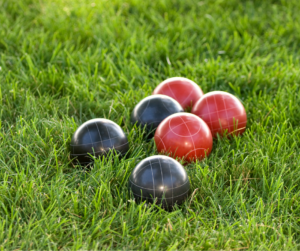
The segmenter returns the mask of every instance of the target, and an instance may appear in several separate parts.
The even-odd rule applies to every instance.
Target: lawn
[[[295,250],[300,248],[300,201],[299,197],[300,167],[300,87],[300,0],[203,0],[156,0],[0,0],[0,236],[0,250],[100,249],[221,250]],[[161,81],[174,76],[186,77],[196,82],[204,92],[219,90],[230,92],[242,101],[248,116],[247,130],[242,136],[229,139],[216,139],[210,156],[205,160],[185,166],[191,185],[191,193],[186,203],[169,213],[156,206],[135,203],[127,188],[129,175],[137,163],[148,156],[157,154],[154,140],[147,142],[142,138],[142,131],[130,124],[130,112],[141,99],[149,95]],[[89,171],[74,167],[69,156],[69,146],[72,135],[79,125],[92,118],[108,118],[119,124],[127,134],[130,144],[130,153],[126,159],[109,158],[96,161],[93,169]]]

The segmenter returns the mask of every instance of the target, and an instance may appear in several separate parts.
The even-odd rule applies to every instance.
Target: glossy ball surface
[[[205,122],[197,116],[189,113],[181,113],[172,115],[165,119],[159,126],[156,131],[154,138],[155,142],[158,152],[170,154],[173,158],[177,157],[181,159],[184,159],[189,162],[197,159],[200,160],[209,155],[212,149],[213,142],[212,137],[210,130]]]
[[[201,99],[197,101],[192,110],[192,113],[198,116],[204,120],[207,124],[211,130],[213,137],[215,137],[218,133],[221,137],[225,132],[229,135],[235,134],[236,135],[241,134],[245,131],[247,122],[247,116],[244,107],[240,101],[233,95],[226,92],[218,91],[214,91],[204,95]]]
[[[136,200],[149,201],[151,204],[155,198],[157,199],[156,204],[162,204],[162,207],[170,209],[176,204],[179,205],[187,198],[190,187],[189,179],[185,170],[181,164],[172,158],[166,156],[156,155],[147,158],[141,161],[133,170],[129,179],[129,185]]]
[[[142,127],[146,126],[146,130],[149,134],[149,132],[154,132],[159,124],[167,117],[175,113],[183,112],[183,109],[177,101],[167,96],[163,95],[153,95],[145,98],[138,103],[135,107],[131,115],[131,123]]]
[[[129,149],[129,146],[127,138],[121,127],[112,121],[105,119],[93,119],[86,122],[79,127],[75,132],[72,137],[70,146],[71,154],[71,159],[75,158],[73,163],[78,163],[78,162],[82,165],[86,165],[92,163],[93,159],[88,155],[90,154],[96,157],[106,156],[110,150],[115,149],[121,155],[125,155]]]
[[[163,94],[173,98],[174,99],[178,101],[181,106],[185,109],[192,106],[203,96],[203,92],[201,88],[194,82],[186,78],[178,77],[173,77],[175,78],[170,78],[164,81],[157,86],[153,92],[153,94]]]

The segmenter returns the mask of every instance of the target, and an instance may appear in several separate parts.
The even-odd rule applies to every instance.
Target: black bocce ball
[[[137,201],[146,201],[153,204],[154,199],[157,199],[156,203],[161,204],[163,208],[172,209],[175,204],[181,205],[188,196],[190,186],[189,179],[185,170],[179,162],[167,156],[156,155],[156,156],[149,157],[141,161],[133,170],[129,179],[129,186],[134,196]]]
[[[165,95],[158,94],[156,95],[152,95],[147,97],[142,100],[137,104],[132,112],[131,117],[131,123],[142,127],[143,129],[146,125],[146,132],[149,133],[150,137],[154,135],[156,129],[161,122],[167,117],[175,113],[182,112],[184,111],[180,104],[174,99]]]
[[[78,163],[78,162],[82,165],[87,165],[93,162],[93,160],[90,155],[98,157],[106,156],[110,150],[114,150],[122,156],[126,154],[129,148],[128,140],[126,136],[121,127],[112,121],[105,119],[93,119],[88,121],[83,124],[77,129],[73,135],[70,146],[71,154],[71,158],[74,159],[74,163]]]

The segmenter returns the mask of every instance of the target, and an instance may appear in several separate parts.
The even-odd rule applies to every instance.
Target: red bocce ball
[[[228,93],[220,91],[214,91],[204,95],[201,99],[197,101],[195,105],[193,106],[192,113],[200,117],[206,122],[210,129],[214,138],[218,132],[221,137],[226,131],[228,135],[236,134],[234,135],[242,134],[245,130],[247,122],[247,116],[244,107],[238,98]]]
[[[170,78],[164,81],[157,86],[153,92],[153,94],[163,94],[173,98],[174,99],[179,102],[180,105],[185,109],[195,104],[203,95],[203,93],[200,87],[194,82],[186,78],[180,77],[173,77],[175,78]]]
[[[205,122],[201,119],[193,114],[187,113],[178,113],[170,116],[161,122],[156,131],[154,138],[155,142],[158,152],[170,154],[171,157],[175,158],[184,159],[187,161],[195,161],[196,159],[200,160],[209,155],[212,149],[212,144],[213,144],[211,132],[209,128]]]

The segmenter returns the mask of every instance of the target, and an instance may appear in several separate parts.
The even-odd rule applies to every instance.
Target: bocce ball
[[[180,206],[188,196],[190,186],[189,179],[185,170],[181,164],[175,160],[167,156],[156,155],[147,158],[141,161],[133,170],[129,179],[129,185],[136,200],[139,201],[145,201],[153,203],[156,198],[156,204],[161,204],[163,208],[171,209],[176,204]]]
[[[121,127],[112,121],[105,119],[93,119],[88,121],[83,124],[77,129],[73,135],[71,142],[70,148],[71,152],[71,158],[75,158],[74,160],[75,164],[77,161],[82,165],[87,165],[93,161],[89,154],[93,156],[98,157],[106,156],[110,150],[114,150],[122,156],[126,154],[129,149],[129,146],[127,138]]]
[[[209,155],[212,149],[213,142],[211,132],[208,126],[202,119],[195,115],[188,113],[181,113],[172,115],[165,119],[158,127],[155,133],[154,139],[158,152],[165,153],[175,158],[183,159],[189,162],[197,160],[200,160]]]
[[[173,98],[174,99],[178,101],[181,106],[185,109],[192,106],[193,105],[203,96],[203,93],[200,87],[194,82],[186,78],[180,77],[174,77],[166,80],[161,83],[157,86],[153,92],[153,94],[163,94]]]
[[[242,134],[245,130],[247,122],[247,116],[244,107],[240,101],[233,95],[226,92],[220,91],[214,91],[204,95],[201,99],[197,101],[192,110],[192,113],[197,115],[205,121],[211,130],[213,137],[215,137],[218,133],[221,137],[226,132],[228,135],[233,134],[237,135]]]
[[[136,124],[144,128],[146,125],[146,132],[153,136],[154,132],[157,127],[165,118],[174,113],[183,112],[183,109],[177,101],[165,95],[152,95],[145,98],[138,103],[135,107],[131,115],[131,120],[132,124]]]

